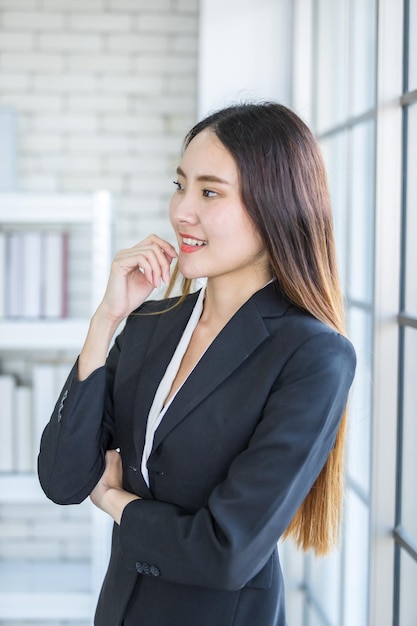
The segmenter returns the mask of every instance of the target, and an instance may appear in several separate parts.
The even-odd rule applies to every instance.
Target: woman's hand
[[[145,240],[131,248],[122,250],[117,253],[113,261],[110,275],[105,294],[96,314],[102,315],[108,319],[120,321],[126,317],[135,309],[142,304],[152,291],[160,286],[161,281],[168,282],[170,278],[170,265],[173,259],[177,257],[177,253],[171,244],[155,235],[151,235]]]
[[[121,516],[126,505],[136,499],[141,499],[137,496],[122,489],[122,464],[120,454],[114,450],[107,450],[105,459],[106,463],[104,473],[94,489],[90,494],[90,498],[94,505],[108,514],[113,518],[116,523],[120,524]]]
[[[173,259],[177,257],[177,253],[171,244],[155,235],[151,235],[142,242],[131,248],[118,252],[113,261],[107,287],[102,301],[95,312],[91,321],[86,339],[78,360],[78,374],[79,380],[84,380],[96,369],[104,365],[112,338],[122,320],[128,316],[131,312],[142,304],[155,287],[159,287],[160,281],[168,282],[170,278],[170,265]]]

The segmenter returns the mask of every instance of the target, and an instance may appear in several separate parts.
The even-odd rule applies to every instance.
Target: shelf
[[[13,321],[4,319],[0,321],[0,347],[2,351],[12,350],[17,351],[46,350],[64,350],[79,351],[83,344],[88,328],[89,320],[79,319],[35,320],[19,320]]]
[[[87,499],[85,505],[90,507],[88,518],[91,529],[90,551],[82,557],[87,561],[66,560],[48,561],[20,560],[0,560],[0,623],[18,620],[33,623],[45,624],[51,621],[91,624],[98,595],[108,562],[112,524],[111,518],[95,507]],[[90,277],[89,310],[94,311],[99,303],[105,290],[113,252],[113,221],[112,200],[108,191],[99,191],[93,194],[76,194],[0,193],[0,231],[7,233],[17,231],[41,231],[58,229],[76,233],[79,226],[88,231],[90,252],[90,267],[86,275]],[[17,375],[29,389],[33,381],[30,368],[33,363],[50,361],[54,366],[63,362],[65,370],[70,355],[72,362],[81,349],[89,327],[89,319],[0,319],[0,348],[2,372]],[[25,516],[37,523],[38,510],[43,510],[42,504],[49,502],[41,488],[36,474],[0,473],[0,504],[12,509],[22,505]],[[62,554],[66,555],[66,538],[62,537]],[[29,524],[25,541],[31,541]],[[33,436],[37,441],[38,435],[34,430]],[[68,536],[69,542],[77,539]],[[45,554],[35,550],[33,554]]]
[[[112,224],[112,201],[109,192],[103,190],[90,194],[59,194],[55,193],[47,194],[25,193],[0,193],[0,230],[6,230],[12,228],[34,228],[45,229],[52,225],[62,228],[73,225],[85,225],[90,226],[91,234],[91,264],[92,268],[91,289],[92,312],[100,301],[105,289],[113,251]]]
[[[92,223],[95,213],[105,211],[110,203],[108,192],[103,191],[92,194],[62,194],[10,193],[0,193],[0,220],[2,224],[24,225],[31,224],[85,224]]]
[[[40,486],[37,475],[35,474],[14,474],[0,473],[0,483],[1,503],[37,503],[46,501],[46,497]],[[0,584],[0,589],[2,588]]]

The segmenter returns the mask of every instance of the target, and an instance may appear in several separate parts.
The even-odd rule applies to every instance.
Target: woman
[[[284,591],[276,546],[279,537],[291,535],[300,547],[324,554],[335,545],[340,520],[345,406],[355,367],[354,349],[343,335],[342,300],[337,276],[330,205],[323,166],[316,140],[297,115],[277,103],[241,104],[221,110],[197,124],[186,137],[170,207],[170,219],[177,238],[179,251],[155,235],[116,255],[104,298],[94,315],[83,348],[42,437],[39,465],[40,482],[48,497],[61,504],[77,503],[88,497],[114,519],[111,559],[96,611],[96,626],[177,626],[280,626],[285,624]],[[173,259],[185,280],[185,296],[154,301],[148,299],[154,287],[169,280]],[[207,277],[206,288],[187,295],[191,279]],[[107,356],[112,337],[123,318],[127,323]]]

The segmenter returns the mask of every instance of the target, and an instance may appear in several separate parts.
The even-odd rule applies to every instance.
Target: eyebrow
[[[213,175],[205,174],[207,175],[201,175],[197,177],[197,181],[202,182],[209,182],[218,183],[228,185],[232,184],[230,182],[217,176]],[[182,169],[181,167],[177,167],[177,171],[176,169],[177,174],[181,176],[186,179],[187,177],[185,173]]]

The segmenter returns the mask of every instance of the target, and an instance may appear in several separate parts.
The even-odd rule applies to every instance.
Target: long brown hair
[[[266,102],[258,104],[239,104],[217,111],[195,125],[185,137],[184,150],[196,135],[207,128],[213,132],[234,158],[239,172],[242,202],[261,236],[269,255],[270,266],[280,288],[290,301],[340,332],[345,333],[343,303],[338,275],[334,241],[332,212],[325,170],[318,144],[309,128],[293,111],[277,103]],[[312,549],[318,554],[326,554],[338,543],[343,500],[344,449],[346,425],[346,411],[340,424],[335,444],[319,476],[284,534],[293,538],[298,546],[305,550]],[[189,290],[190,281],[184,281],[184,293]]]

